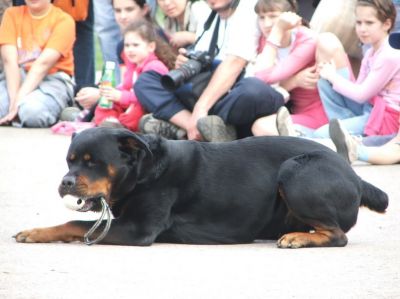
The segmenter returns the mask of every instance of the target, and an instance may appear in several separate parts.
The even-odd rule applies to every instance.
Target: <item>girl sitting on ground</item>
[[[315,57],[316,45],[316,34],[311,30],[302,24],[302,18],[296,14],[297,4],[295,0],[259,0],[255,7],[258,18],[259,27],[263,34],[261,42],[262,51],[257,58],[255,76],[268,84],[279,84],[289,92],[288,100],[291,106],[292,113],[291,117],[294,123],[306,128],[315,129],[327,123],[327,119],[317,89],[317,82],[319,77],[316,71]],[[276,120],[276,114],[260,118],[254,122],[252,129],[253,135],[277,135]]]
[[[344,60],[346,56],[339,40],[333,34],[327,33],[321,34],[317,55],[319,61],[325,61],[320,64],[320,74],[322,78],[318,83],[320,95],[327,115],[329,119],[340,119],[343,127],[353,135],[386,135],[397,133],[399,127],[400,99],[400,52],[391,48],[388,43],[388,35],[394,24],[396,16],[396,10],[391,0],[359,0],[356,4],[356,33],[362,43],[370,46],[364,56],[356,82],[351,81],[351,70]],[[329,137],[328,127],[324,126],[316,131],[311,137]]]
[[[126,68],[122,84],[116,88],[108,86],[99,88],[100,95],[106,99],[113,102],[113,108],[109,109],[97,106],[95,112],[95,121],[96,125],[117,127],[125,127],[133,131],[137,131],[139,121],[144,112],[134,93],[133,87],[136,81],[143,72],[150,71],[155,71],[161,74],[165,74],[169,71],[167,65],[172,65],[174,61],[168,60],[171,56],[171,50],[167,44],[161,40],[152,24],[145,20],[139,20],[128,25],[124,32],[124,64]]]

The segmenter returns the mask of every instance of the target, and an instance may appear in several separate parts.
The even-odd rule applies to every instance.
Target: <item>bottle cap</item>
[[[115,69],[116,63],[113,61],[106,61],[105,64],[105,68],[108,69]]]

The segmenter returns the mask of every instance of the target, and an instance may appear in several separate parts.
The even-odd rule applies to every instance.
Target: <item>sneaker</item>
[[[357,160],[358,155],[357,154],[358,142],[349,134],[347,130],[342,127],[339,120],[333,118],[329,123],[329,131],[330,137],[335,145],[337,150],[337,153],[343,157],[349,164]]]
[[[108,117],[99,124],[99,127],[116,128],[124,128],[124,127],[117,118],[113,117]]]
[[[301,135],[294,129],[294,128],[292,120],[290,114],[288,110],[285,106],[283,106],[278,109],[276,116],[276,127],[279,134],[279,136],[288,136],[297,137]]]
[[[79,108],[75,107],[67,107],[63,109],[60,115],[60,121],[75,121],[78,117],[81,112],[81,111]]]
[[[236,130],[232,125],[226,125],[223,120],[219,116],[215,115],[210,115],[199,119],[197,123],[197,128],[205,141],[214,142],[224,142],[231,141],[237,139]]]
[[[179,127],[169,122],[162,120],[154,118],[152,114],[145,114],[141,119],[139,123],[139,129],[141,133],[148,134],[156,134],[168,139],[176,140],[180,140],[185,139],[186,135],[186,131]]]

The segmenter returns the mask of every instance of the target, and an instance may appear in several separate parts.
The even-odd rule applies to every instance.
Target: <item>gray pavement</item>
[[[191,245],[156,244],[147,248],[99,245],[89,246],[81,244],[17,244],[11,236],[23,229],[59,224],[74,219],[97,219],[98,215],[68,211],[62,204],[57,193],[58,182],[67,170],[65,155],[70,141],[69,137],[51,134],[50,130],[38,129],[19,129],[0,127],[0,298],[34,298],[40,299],[71,298],[270,298],[400,298],[400,165],[380,166],[360,165],[354,166],[357,173],[366,180],[380,187],[390,195],[390,203],[387,213],[383,215],[360,209],[358,224],[348,233],[349,243],[345,248],[320,248],[293,250],[277,249],[273,241],[244,245],[195,246]]]

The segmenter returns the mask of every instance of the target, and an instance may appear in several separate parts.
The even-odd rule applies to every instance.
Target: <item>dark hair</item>
[[[161,38],[155,27],[152,23],[145,19],[140,19],[129,24],[125,29],[123,33],[124,37],[128,32],[134,32],[138,34],[142,39],[148,42],[155,42],[156,44],[155,55],[170,69],[174,68],[174,64],[176,59],[176,55],[170,45]]]
[[[147,2],[145,1],[147,0],[131,0],[133,1],[139,6],[142,8],[144,7]],[[115,1],[111,0],[111,3],[113,7],[114,2]]]
[[[147,1],[145,0],[131,0],[134,2],[142,9],[147,5]],[[150,11],[149,9],[149,11],[146,15],[145,17],[149,20],[151,20]],[[111,3],[114,8],[114,2],[115,1],[111,0]]]
[[[298,4],[296,0],[258,0],[254,8],[254,10],[257,14],[262,13],[274,11],[291,12],[298,13]],[[302,19],[302,25],[309,27],[309,22],[303,18]]]
[[[287,11],[296,12],[297,14],[298,9],[298,5],[296,0],[258,0],[254,8],[255,12],[258,14],[264,12],[276,11],[280,11],[284,12]]]
[[[356,8],[358,6],[366,6],[371,7],[375,9],[377,13],[377,17],[383,24],[388,18],[391,22],[391,26],[389,30],[387,31],[390,32],[393,28],[395,23],[396,17],[396,9],[394,5],[392,0],[358,0],[356,4]]]

